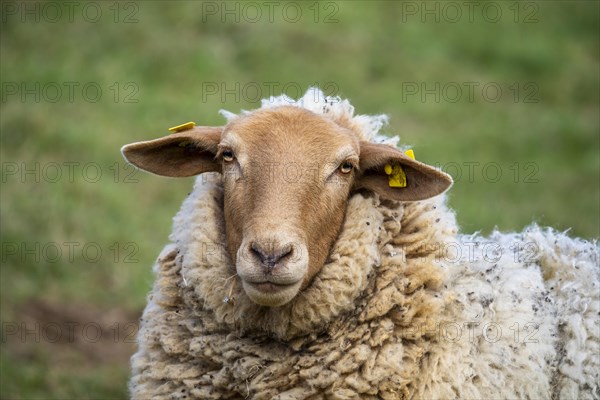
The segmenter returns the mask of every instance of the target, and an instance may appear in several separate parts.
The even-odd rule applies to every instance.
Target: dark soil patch
[[[127,363],[134,351],[139,319],[141,312],[119,308],[105,309],[89,304],[62,304],[39,299],[32,299],[17,309],[18,321],[3,321],[2,342],[6,349],[21,359],[27,359],[42,351],[55,361],[75,358],[85,360],[95,364]]]

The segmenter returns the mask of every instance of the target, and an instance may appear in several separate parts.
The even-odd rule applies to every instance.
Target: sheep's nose
[[[254,241],[250,246],[250,253],[257,258],[265,269],[265,273],[271,273],[276,266],[285,258],[290,258],[293,252],[293,248],[292,244],[287,244],[283,246],[279,246],[275,243],[260,244]]]

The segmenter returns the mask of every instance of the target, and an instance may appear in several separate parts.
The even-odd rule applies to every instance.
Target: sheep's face
[[[347,200],[359,165],[359,143],[354,135],[330,121],[299,108],[290,107],[283,110],[260,111],[238,119],[226,127],[219,144],[218,157],[221,161],[224,186],[224,209],[229,252],[236,261],[236,269],[247,295],[259,305],[276,306],[289,302],[301,288],[306,287],[324,263],[341,225]]]
[[[297,107],[280,107],[255,112],[236,119],[223,128],[196,128],[152,141],[136,143],[124,147],[123,154],[130,162],[139,167],[165,176],[188,176],[210,171],[220,172],[223,178],[225,223],[227,246],[246,294],[252,301],[265,306],[280,306],[290,301],[304,288],[308,286],[324,264],[341,227],[348,198],[353,191],[364,190],[377,192],[382,197],[394,200],[420,200],[442,193],[452,182],[448,176],[426,165],[413,160],[392,147],[359,141],[355,133],[331,120]],[[385,165],[402,165],[407,181],[406,187],[390,187]]]

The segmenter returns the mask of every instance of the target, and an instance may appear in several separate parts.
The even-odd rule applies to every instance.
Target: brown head
[[[423,200],[442,193],[453,183],[448,175],[412,159],[393,147],[359,140],[359,135],[349,127],[299,107],[282,106],[258,111],[236,118],[224,127],[198,127],[158,139],[126,145],[122,150],[124,157],[139,168],[164,176],[177,177],[191,176],[207,172],[219,172],[223,176],[225,225],[228,249],[247,295],[256,303],[266,306],[280,306],[291,300],[308,285],[324,264],[342,224],[348,199],[352,193],[361,190],[375,192],[385,199],[405,201]],[[406,187],[389,187],[385,164],[400,164],[406,176]]]

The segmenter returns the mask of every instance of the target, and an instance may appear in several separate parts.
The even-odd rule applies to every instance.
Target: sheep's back
[[[454,397],[465,398],[600,398],[598,386],[600,329],[598,314],[600,305],[598,255],[598,244],[571,238],[551,230],[533,226],[518,234],[504,234],[495,232],[487,238],[479,235],[460,236],[458,242],[449,244],[445,257],[450,274],[447,285],[448,317],[440,326],[437,345],[424,364],[425,375],[417,397],[434,398]]]

